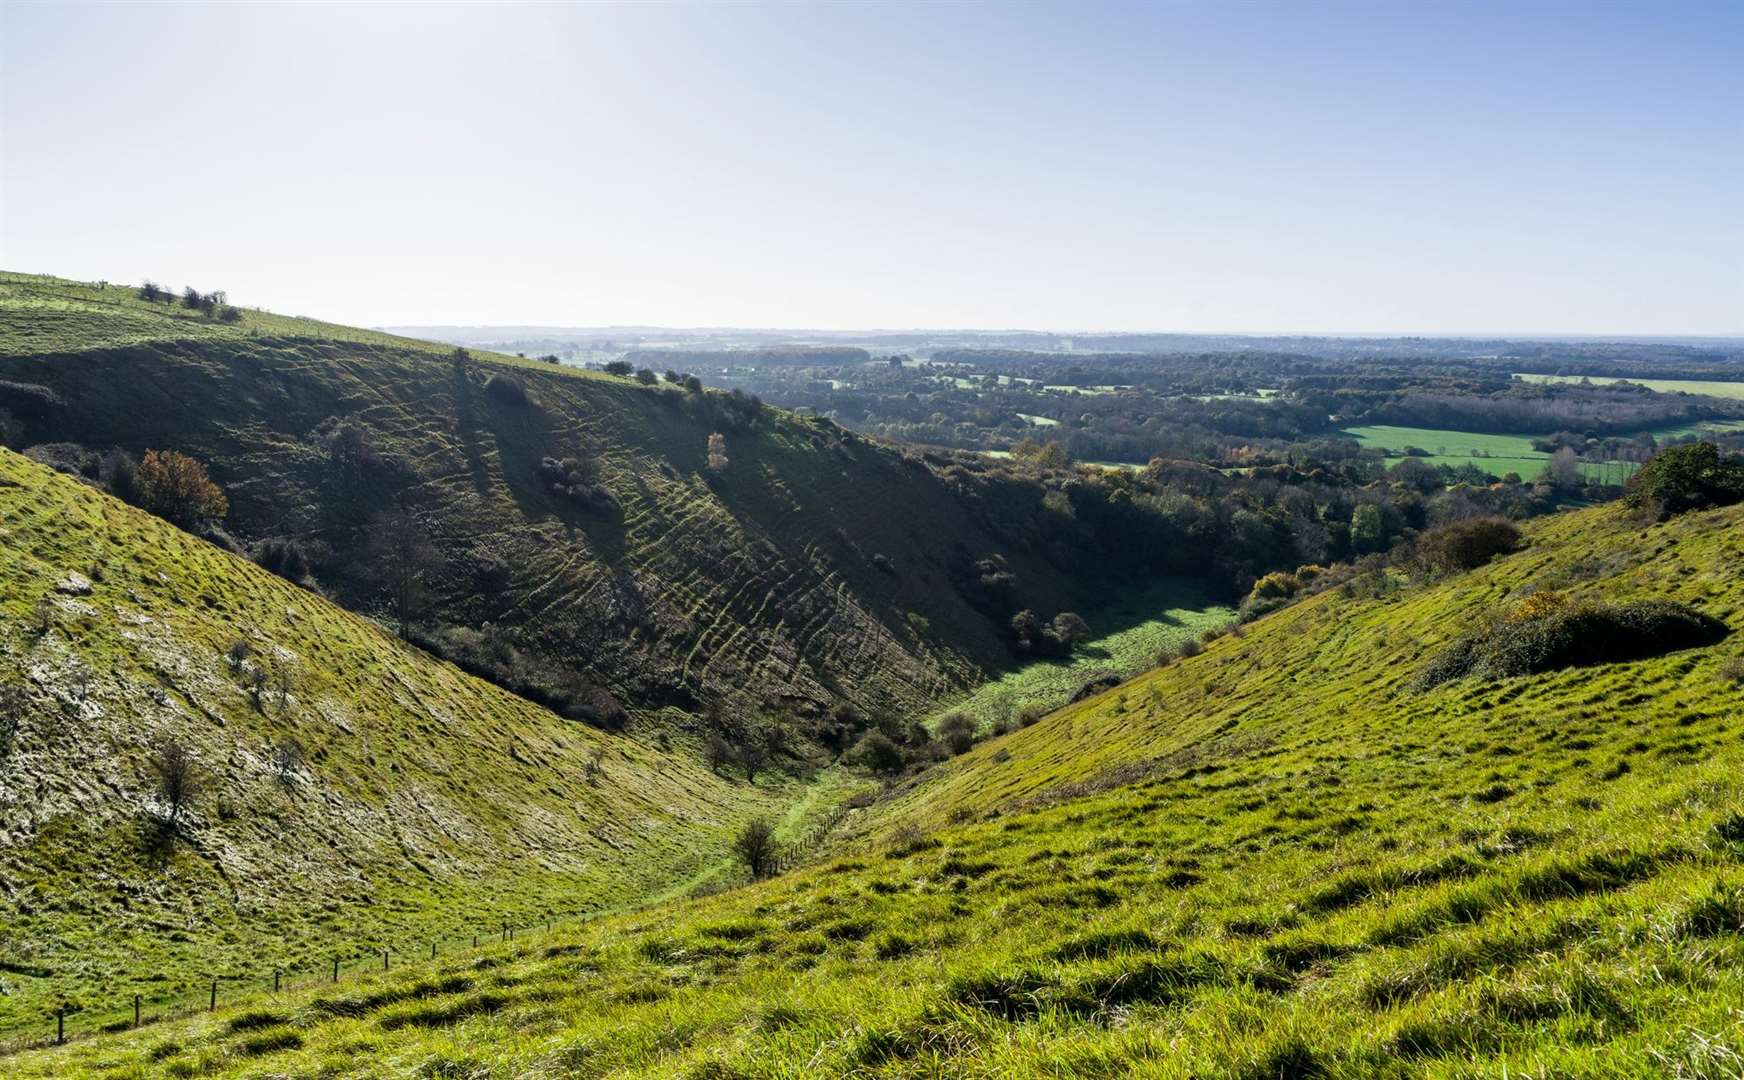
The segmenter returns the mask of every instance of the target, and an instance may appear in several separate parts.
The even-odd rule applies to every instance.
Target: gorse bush
[[[1572,667],[1635,660],[1714,643],[1727,635],[1726,625],[1685,605],[1660,599],[1612,605],[1588,602],[1573,603],[1554,593],[1538,593],[1522,601],[1486,627],[1453,643],[1427,666],[1417,680],[1423,690],[1461,677],[1498,678],[1537,673]]]
[[[179,526],[190,528],[204,522],[222,519],[228,512],[228,502],[221,488],[210,479],[205,465],[192,457],[173,451],[148,450],[138,466],[137,479],[143,508]]]

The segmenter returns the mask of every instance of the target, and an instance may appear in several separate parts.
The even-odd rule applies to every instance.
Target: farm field
[[[1472,464],[1498,478],[1512,471],[1530,482],[1545,466],[1551,455],[1531,449],[1532,436],[1384,425],[1345,428],[1346,432],[1365,446],[1383,450],[1397,456],[1410,446],[1429,451],[1429,456],[1422,459],[1437,465],[1457,466]],[[1582,463],[1582,473],[1590,478],[1604,479],[1605,466],[1594,463]],[[1634,463],[1609,463],[1609,478],[1613,483],[1621,470],[1634,471]]]
[[[1667,379],[1516,373],[1515,377],[1525,382],[1545,384],[1577,384],[1585,380],[1597,385],[1627,382],[1643,386],[1660,393],[1688,393],[1739,400],[1744,400],[1744,381],[1694,380]]]

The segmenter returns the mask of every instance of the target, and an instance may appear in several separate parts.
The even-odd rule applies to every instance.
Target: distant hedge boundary
[[[1501,678],[1583,666],[1636,660],[1717,642],[1730,632],[1723,622],[1672,601],[1654,600],[1618,604],[1570,603],[1554,592],[1530,596],[1502,619],[1453,643],[1426,666],[1417,681],[1421,690],[1464,677]]]

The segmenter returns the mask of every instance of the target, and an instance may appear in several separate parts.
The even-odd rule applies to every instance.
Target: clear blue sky
[[[1744,3],[1053,4],[750,6],[28,4],[1,4],[0,264],[9,269],[228,289],[235,301],[358,323],[491,323],[1298,331],[1744,332]]]

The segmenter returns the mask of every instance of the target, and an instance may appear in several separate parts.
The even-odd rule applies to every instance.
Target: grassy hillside
[[[152,1004],[221,980],[260,986],[277,966],[301,978],[391,950],[400,957],[510,921],[520,925],[626,903],[719,871],[727,831],[745,815],[782,805],[792,794],[767,781],[755,788],[718,779],[686,753],[666,753],[565,720],[430,658],[364,621],[246,562],[9,451],[0,450],[0,682],[0,930],[0,1034],[34,1025],[58,1002],[102,1012],[141,994]],[[204,788],[179,838],[168,842],[156,823],[164,809],[150,762],[171,741],[191,747]],[[277,751],[293,738],[302,750],[281,767]]]
[[[1744,1055],[1744,759],[1736,731],[1744,701],[1744,637],[1646,660],[1415,689],[1417,673],[1459,634],[1544,589],[1598,600],[1676,599],[1744,627],[1744,506],[1644,527],[1607,506],[1532,523],[1527,549],[1463,577],[1418,589],[1394,580],[1319,595],[1214,642],[1206,651],[984,744],[864,814],[859,845],[830,862],[768,883],[593,924],[553,942],[497,947],[348,990],[291,994],[198,1020],[11,1060],[19,1075],[430,1076],[1006,1076],[1305,1077],[1734,1076]]]
[[[235,328],[133,298],[131,291],[13,275],[0,279],[0,407],[10,381],[22,432],[13,445],[72,442],[94,450],[171,448],[205,459],[231,498],[227,528],[247,547],[288,539],[307,550],[322,588],[354,611],[383,611],[370,514],[403,503],[441,553],[431,635],[446,627],[490,629],[447,650],[490,654],[512,646],[545,678],[579,671],[651,717],[664,704],[694,712],[722,702],[740,715],[816,716],[845,699],[867,712],[922,708],[1009,662],[998,624],[966,603],[952,583],[952,564],[997,553],[1010,557],[1020,603],[1048,614],[1094,600],[1101,586],[1075,580],[1049,561],[996,541],[950,486],[923,463],[820,422],[709,394],[490,356],[456,364],[446,348],[247,310]],[[542,463],[572,458],[596,467],[601,497],[580,501],[553,488]],[[730,464],[716,476],[706,466],[707,440],[721,432]]]

